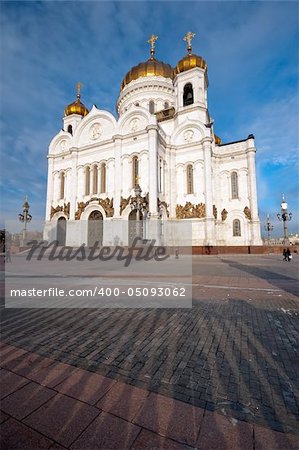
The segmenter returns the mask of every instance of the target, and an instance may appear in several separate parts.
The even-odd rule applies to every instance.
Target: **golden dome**
[[[194,54],[187,54],[184,58],[180,60],[176,66],[175,71],[175,75],[176,75],[182,72],[192,69],[196,67],[199,67],[205,70],[206,70],[207,66],[205,60],[201,57]]]
[[[150,52],[152,56],[145,62],[143,62],[132,68],[126,75],[123,80],[121,84],[121,90],[132,81],[137,79],[141,77],[158,76],[169,78],[173,79],[174,75],[174,70],[170,65],[165,63],[161,61],[156,60],[154,56],[155,52],[155,42],[159,37],[152,35],[148,42],[151,46]]]
[[[64,116],[68,116],[72,114],[76,114],[80,115],[84,117],[90,112],[80,100],[81,94],[80,95],[81,87],[81,83],[77,83],[77,97],[76,101],[70,104],[65,108],[64,112]]]
[[[177,63],[175,70],[175,75],[176,75],[182,72],[192,69],[196,67],[199,67],[205,70],[207,69],[207,65],[204,59],[200,56],[193,54],[192,53],[192,46],[191,44],[193,39],[195,35],[195,33],[190,32],[189,31],[183,39],[185,42],[186,40],[188,44],[187,48],[188,54],[182,59]]]
[[[160,76],[173,79],[174,75],[174,70],[170,65],[163,62],[159,61],[154,58],[151,58],[147,61],[139,64],[131,69],[126,75],[123,80],[121,84],[121,90],[132,81],[142,77],[156,76]]]

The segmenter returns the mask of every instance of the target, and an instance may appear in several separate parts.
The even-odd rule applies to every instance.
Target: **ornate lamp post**
[[[30,206],[28,202],[27,196],[26,195],[25,201],[23,205],[23,214],[21,213],[18,215],[19,219],[23,224],[24,222],[23,237],[23,245],[25,244],[27,228],[27,223],[29,223],[32,219],[32,215],[30,214],[29,213]]]
[[[270,216],[271,215],[267,214],[267,221],[265,226],[264,227],[264,228],[267,232],[267,236],[268,244],[270,245],[271,232],[273,231],[274,227],[271,223],[270,220]]]
[[[145,219],[150,217],[149,211],[148,213],[147,205],[143,198],[141,196],[141,192],[142,192],[141,188],[138,183],[134,188],[134,197],[131,202],[130,205],[132,211],[136,210],[136,218],[137,226],[136,228],[137,236],[142,238],[141,233],[141,225],[140,214],[145,215]]]
[[[281,221],[283,221],[284,236],[284,240],[283,243],[285,244],[289,244],[288,235],[287,221],[290,221],[292,218],[292,213],[288,213],[287,210],[288,205],[286,201],[285,202],[285,198],[284,193],[282,197],[281,210],[281,214],[279,213],[277,214],[277,218]]]

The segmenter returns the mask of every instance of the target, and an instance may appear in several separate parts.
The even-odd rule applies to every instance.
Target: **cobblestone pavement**
[[[290,263],[282,262],[280,256],[256,256],[252,255],[236,256],[219,256],[193,257],[193,308],[180,310],[168,309],[129,309],[125,310],[65,309],[2,309],[2,340],[31,351],[140,387],[210,410],[216,410],[225,415],[272,428],[277,431],[299,433],[296,423],[299,419],[298,380],[299,367],[298,352],[298,283],[297,279],[298,263],[296,258]]]

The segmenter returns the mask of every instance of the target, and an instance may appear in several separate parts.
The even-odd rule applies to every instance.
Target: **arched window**
[[[155,111],[155,104],[153,100],[150,100],[149,103],[149,111],[152,115]]]
[[[231,189],[232,199],[237,199],[238,197],[238,176],[237,172],[232,172],[231,175]]]
[[[106,191],[106,165],[107,164],[103,163],[101,165],[101,193],[105,193]]]
[[[97,194],[98,190],[98,169],[97,165],[94,165],[93,168],[93,188],[92,192],[93,194]]]
[[[193,167],[190,163],[187,167],[186,176],[187,174],[187,194],[192,194],[194,193],[193,180]]]
[[[86,167],[85,172],[85,195],[89,195],[90,193],[90,168],[88,167]]]
[[[233,236],[241,236],[241,228],[240,221],[239,219],[235,219],[233,222]]]
[[[139,183],[139,164],[138,157],[136,156],[134,156],[132,160],[132,183],[133,187],[137,186]]]
[[[67,130],[71,135],[73,132],[72,125],[69,125],[67,129]]]
[[[169,102],[165,101],[167,102],[164,102],[164,109],[169,109]]]
[[[65,193],[65,173],[63,172],[61,172],[60,177],[60,199],[64,199]]]
[[[193,88],[191,83],[187,83],[184,87],[183,100],[183,106],[185,106],[190,105],[194,103]]]

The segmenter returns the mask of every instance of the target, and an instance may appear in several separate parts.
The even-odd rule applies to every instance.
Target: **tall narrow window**
[[[240,221],[239,219],[235,219],[233,222],[233,236],[241,236],[241,228]]]
[[[231,189],[232,199],[237,199],[238,197],[238,176],[237,172],[232,172],[231,177]]]
[[[167,102],[164,102],[164,109],[169,109],[169,102],[165,101]]]
[[[97,165],[94,165],[93,168],[93,189],[92,193],[95,194],[97,194],[98,188],[98,169]]]
[[[137,186],[139,183],[139,164],[138,157],[136,156],[134,156],[132,160],[132,183],[133,187]]]
[[[190,163],[187,167],[187,194],[192,194],[194,193],[193,182],[193,168],[191,164]]]
[[[73,125],[69,125],[67,130],[71,135],[73,133],[72,126]]]
[[[106,191],[106,165],[107,164],[103,163],[101,165],[101,193],[105,193]]]
[[[183,106],[185,106],[190,105],[194,103],[193,88],[191,83],[187,83],[184,87],[183,98]]]
[[[163,162],[162,164],[162,159],[160,159],[159,162],[159,190],[160,194],[162,191],[162,168],[163,166],[162,167]]]
[[[60,176],[60,199],[64,199],[65,193],[65,174],[63,171]]]
[[[150,100],[149,103],[149,111],[152,115],[155,111],[155,104],[153,100]]]
[[[89,195],[90,193],[90,168],[88,167],[86,167],[85,172],[85,195]]]

